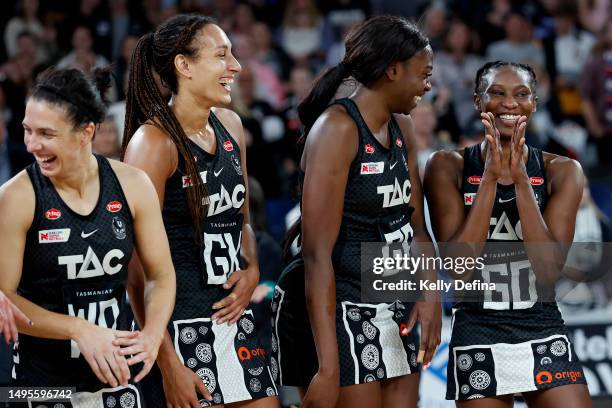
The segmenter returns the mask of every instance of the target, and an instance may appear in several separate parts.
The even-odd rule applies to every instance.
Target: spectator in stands
[[[505,36],[505,22],[511,11],[511,0],[494,0],[483,6],[485,7],[489,6],[490,10],[485,15],[482,21],[475,19],[470,20],[477,29],[480,38],[482,42],[482,48],[485,49],[492,43],[502,40]],[[477,11],[470,9],[468,17],[472,17]]]
[[[272,34],[268,25],[262,22],[256,22],[252,27],[250,35],[253,39],[254,51],[254,58],[260,63],[268,66],[273,69],[278,77],[285,81],[289,78],[289,74],[292,64],[291,60],[284,50],[273,42]]]
[[[38,16],[39,0],[20,0],[17,4],[17,15],[11,18],[7,24],[4,33],[4,39],[7,55],[10,59],[18,54],[18,38],[21,32],[28,31],[37,43],[43,43],[48,46],[54,38],[47,33]],[[46,62],[50,56],[46,47],[41,47],[37,49],[37,54],[36,58],[37,62]]]
[[[284,49],[297,65],[312,62],[311,59],[317,60],[318,58],[322,58],[321,51],[323,28],[323,22],[315,4],[313,0],[289,0],[285,13],[282,26],[280,32],[281,43]]]
[[[504,39],[493,43],[488,46],[486,53],[486,57],[488,61],[501,60],[523,63],[532,62],[542,66],[545,64],[545,57],[541,48],[534,43],[532,25],[526,16],[516,11],[512,11],[507,16],[504,23],[505,35]]]
[[[127,5],[127,0],[110,0],[111,26],[111,40],[112,38],[111,55],[112,59],[115,60],[123,54],[122,51],[125,43],[125,39],[130,30],[131,21]]]
[[[89,28],[89,33],[92,39],[93,45],[92,51],[101,55],[108,60],[112,57],[112,45],[113,23],[111,19],[111,13],[108,0],[80,0],[78,12],[72,16],[70,28],[74,30],[80,26],[84,26]]]
[[[257,79],[255,92],[258,98],[264,100],[276,109],[280,109],[283,105],[285,100],[285,91],[281,80],[274,69],[270,66],[261,62],[256,58],[254,40],[251,36],[244,36],[239,45],[235,47],[235,53],[242,63],[249,64]]]
[[[596,39],[592,34],[577,27],[576,20],[577,9],[574,3],[565,2],[558,10],[555,16],[554,64],[555,86],[561,109],[564,116],[577,116],[581,114],[580,98],[577,89],[578,79],[585,63],[588,59]]]
[[[89,74],[95,68],[101,68],[110,64],[105,57],[94,52],[94,43],[91,30],[88,26],[81,25],[75,28],[72,37],[72,50],[57,63],[57,68],[75,68]],[[111,102],[117,99],[117,91],[115,86],[112,86],[108,93],[108,98]]]
[[[609,14],[612,10],[612,2],[609,0],[577,0],[578,6],[578,14],[580,23],[582,27],[591,32],[596,33],[600,32],[605,24]]]
[[[421,100],[417,106],[411,111],[410,116],[412,117],[417,150],[417,161],[420,175],[422,180],[425,166],[430,155],[434,152],[440,150],[451,149],[455,146],[451,143],[449,133],[445,131],[436,132],[437,122],[436,112],[433,105],[425,100]]]
[[[370,5],[368,0],[330,0],[318,3],[321,11],[324,16],[324,26],[323,49],[329,54],[330,48],[335,44],[343,40],[343,39],[350,28],[366,19],[366,16],[370,14]],[[337,61],[330,63],[328,60],[326,66],[331,66],[336,65],[342,59],[343,55]]]
[[[111,159],[119,160],[120,154],[120,139],[118,130],[114,118],[107,115],[106,119],[101,123],[99,125],[92,143],[92,148],[94,153],[98,154]]]
[[[247,149],[247,164],[248,174],[261,181],[266,196],[277,198],[281,193],[279,181],[280,161],[280,150],[281,140],[284,135],[284,124],[282,119],[267,102],[256,96],[256,76],[250,65],[243,63],[241,72],[238,77],[238,83],[232,89],[232,108],[241,118],[245,132],[245,138]]]
[[[306,96],[313,83],[314,77],[313,72],[307,67],[299,66],[292,69],[288,85],[288,96],[286,106],[283,112],[286,130],[285,137],[284,150],[285,162],[284,166],[287,173],[293,173],[297,168],[297,164],[298,154],[295,147],[299,136],[301,123],[298,116],[297,107],[302,98]]]
[[[130,62],[133,51],[136,46],[139,36],[134,34],[127,34],[123,39],[121,45],[121,54],[117,59],[115,65],[115,79],[117,82],[119,92],[118,99],[122,101],[125,97],[124,87],[127,86],[126,81]]]
[[[438,1],[434,1],[425,11],[423,17],[424,33],[429,39],[432,50],[437,51],[443,48],[444,40],[447,24],[447,16],[444,2]]]
[[[96,54],[93,49],[94,45],[92,34],[89,27],[82,25],[75,28],[72,37],[72,51],[70,52],[58,62],[57,67],[60,68],[76,68],[84,72],[89,73],[95,68],[101,68],[108,65],[108,61],[104,56]]]
[[[591,56],[581,75],[579,87],[582,98],[582,111],[588,131],[597,144],[600,164],[612,164],[612,19],[609,18],[603,28],[595,45],[592,50]]]
[[[444,41],[445,51],[434,54],[434,72],[432,76],[437,85],[447,88],[450,92],[450,101],[454,110],[454,114],[463,133],[470,121],[476,114],[473,103],[473,93],[474,85],[473,80],[475,73],[482,64],[482,59],[475,54],[476,46],[473,33],[467,25],[461,20],[453,20],[450,25]]]

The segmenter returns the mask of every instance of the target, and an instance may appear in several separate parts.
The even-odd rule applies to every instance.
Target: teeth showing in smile
[[[220,81],[220,83],[228,92],[231,91],[231,84],[233,84],[234,80],[230,78],[228,78]]]
[[[503,114],[498,116],[500,117],[499,118],[505,121],[514,121],[518,120],[519,116],[520,115]]]
[[[40,162],[45,163],[49,162],[52,158],[53,157],[48,157],[42,158],[44,157],[38,157],[38,159]]]

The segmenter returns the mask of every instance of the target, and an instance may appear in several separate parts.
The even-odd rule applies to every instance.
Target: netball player
[[[144,170],[150,177],[157,191],[177,276],[177,301],[157,361],[162,376],[151,377],[147,388],[149,406],[198,407],[202,405],[217,405],[255,407],[278,407],[276,391],[266,360],[265,352],[258,340],[252,312],[247,309],[251,295],[258,282],[259,274],[254,235],[249,223],[248,195],[244,136],[241,122],[236,114],[220,107],[229,105],[231,87],[241,67],[232,54],[232,46],[226,34],[209,18],[198,15],[181,15],[168,20],[155,31],[141,38],[133,54],[129,82],[124,143],[124,160]],[[163,99],[154,77],[156,72],[172,94],[170,101]],[[132,297],[138,304],[142,298],[136,283]],[[140,307],[136,306],[136,315],[141,318]]]
[[[110,71],[96,71],[95,82],[76,69],[49,70],[41,75],[28,98],[23,123],[25,145],[37,161],[0,188],[0,234],[7,239],[0,248],[0,288],[34,323],[17,322],[20,333],[13,375],[13,385],[32,387],[76,387],[71,401],[74,406],[107,406],[113,401],[137,403],[141,395],[131,381],[129,366],[143,361],[144,367],[133,380],[138,383],[154,364],[159,345],[174,302],[175,280],[168,244],[153,186],[142,171],[92,154],[92,141],[98,124],[104,120],[106,108],[103,95],[110,82]],[[129,332],[131,317],[126,299],[127,265],[135,246],[141,255],[148,283],[145,314],[156,318],[148,320],[140,332]],[[122,350],[112,342],[119,337],[130,345]]]
[[[551,265],[541,268],[529,247],[514,254],[496,252],[492,245],[496,242],[523,242],[547,247],[539,252],[557,252],[557,244],[572,242],[577,211],[581,199],[584,179],[579,164],[573,160],[541,151],[525,144],[525,130],[530,116],[536,109],[536,76],[528,65],[499,61],[485,64],[477,73],[474,99],[475,107],[481,113],[486,135],[482,143],[455,151],[440,151],[432,156],[426,169],[425,182],[433,229],[439,242],[458,243],[487,243],[484,254],[489,256],[483,270],[474,272],[473,278],[498,284],[495,291],[485,291],[477,302],[462,302],[456,305],[449,354],[447,398],[456,400],[459,407],[512,407],[514,394],[521,393],[530,407],[589,407],[590,401],[583,373],[554,299],[543,297],[544,289],[555,278]]]
[[[305,127],[306,140],[301,160],[302,208],[301,231],[302,255],[287,267],[276,289],[272,369],[278,383],[307,387],[302,407],[416,407],[418,396],[418,353],[425,364],[430,361],[440,338],[440,304],[435,302],[401,303],[365,303],[361,301],[361,244],[369,242],[429,242],[423,216],[423,200],[417,167],[415,142],[408,114],[431,87],[432,52],[427,39],[407,19],[380,15],[362,23],[349,34],[346,41],[346,55],[339,65],[330,69],[319,78],[299,107],[300,118]],[[351,76],[362,84],[350,97],[337,100],[328,106],[342,82]],[[421,342],[412,330],[417,319],[421,324]],[[305,319],[304,308],[311,320]]]

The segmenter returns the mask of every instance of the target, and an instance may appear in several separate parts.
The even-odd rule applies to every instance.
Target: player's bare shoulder
[[[4,218],[10,221],[29,226],[33,222],[36,203],[34,188],[26,170],[23,170],[0,186],[0,213],[5,215],[10,214],[10,217]]]
[[[573,159],[567,157],[546,152],[543,152],[544,165],[546,172],[546,176],[550,183],[565,181],[575,180],[581,183],[584,177],[584,174],[581,166],[579,162]]]

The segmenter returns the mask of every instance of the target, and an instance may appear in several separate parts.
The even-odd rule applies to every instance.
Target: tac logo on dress
[[[119,211],[122,209],[122,205],[120,202],[116,201],[110,201],[106,206],[107,211],[114,213]]]
[[[39,231],[39,243],[54,243],[67,242],[69,239],[71,229],[67,228],[63,229],[43,230]]]
[[[229,152],[234,150],[233,144],[232,142],[228,140],[223,143],[223,147],[225,150]]]
[[[57,210],[59,209],[52,208],[50,209],[48,209],[45,213],[45,217],[50,220],[55,220],[60,218],[61,216],[61,211]]]

